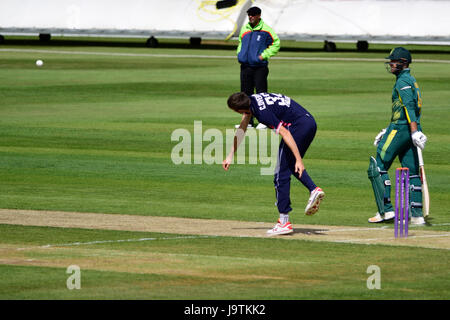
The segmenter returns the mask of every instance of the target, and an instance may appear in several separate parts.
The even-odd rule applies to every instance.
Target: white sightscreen
[[[86,34],[128,36],[156,36],[181,37],[200,36],[206,38],[226,39],[236,34],[243,22],[247,22],[245,11],[250,5],[258,5],[262,10],[262,17],[282,39],[311,40],[337,39],[344,40],[391,40],[416,42],[433,41],[450,41],[450,0],[256,0],[241,0],[232,8],[217,10],[214,1],[192,0],[19,0],[0,0],[0,34],[40,33],[67,34]]]

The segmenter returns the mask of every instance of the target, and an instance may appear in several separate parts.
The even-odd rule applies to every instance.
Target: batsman
[[[401,46],[393,49],[388,57],[389,61],[385,63],[387,71],[396,76],[396,81],[392,91],[392,113],[389,125],[380,132],[375,138],[374,144],[377,148],[376,159],[371,156],[368,171],[368,176],[372,186],[378,211],[374,217],[369,218],[369,223],[377,223],[394,219],[395,215],[391,201],[391,182],[388,172],[394,160],[398,156],[401,166],[409,168],[410,176],[410,201],[411,223],[420,225],[425,223],[422,211],[422,195],[421,180],[419,174],[418,148],[424,149],[427,138],[422,132],[420,121],[422,108],[422,102],[421,93],[416,80],[410,73],[409,64],[413,61],[410,52]]]

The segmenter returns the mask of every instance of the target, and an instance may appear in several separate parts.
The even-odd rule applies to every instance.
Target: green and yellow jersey
[[[416,80],[410,73],[410,69],[408,68],[403,70],[397,75],[397,79],[392,92],[392,113],[391,122],[395,124],[408,124],[415,121],[420,126],[420,119],[422,103],[422,99],[420,90]]]

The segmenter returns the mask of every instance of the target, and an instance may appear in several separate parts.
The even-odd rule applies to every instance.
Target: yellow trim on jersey
[[[404,106],[405,114],[407,118],[408,123],[412,123],[411,122],[406,106]]]
[[[417,82],[415,82],[414,85],[415,86],[417,95],[418,101],[419,115],[421,112],[422,104],[422,102],[423,104],[422,99],[420,95],[420,90]]]
[[[405,113],[408,123],[412,123],[411,122],[406,106],[403,104],[400,93],[397,88],[398,96],[399,100],[401,104],[402,104],[405,111]]]
[[[397,130],[392,130],[389,134],[389,135],[386,141],[383,146],[382,150],[380,154],[381,159],[385,160],[384,159],[384,158],[387,148],[389,147],[397,132]]]

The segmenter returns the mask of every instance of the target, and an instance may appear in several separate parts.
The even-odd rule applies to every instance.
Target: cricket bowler
[[[240,126],[234,138],[234,145],[222,165],[224,169],[228,170],[233,159],[234,153],[245,136],[245,132],[252,116],[256,117],[259,122],[274,130],[282,136],[279,148],[278,159],[274,175],[274,183],[276,194],[276,203],[279,213],[278,223],[271,229],[267,231],[267,235],[274,235],[289,234],[294,232],[289,216],[290,211],[292,211],[290,197],[290,186],[291,174],[295,177],[309,190],[310,196],[305,211],[305,215],[313,215],[318,211],[320,203],[325,195],[322,189],[316,186],[304,167],[303,158],[315,136],[317,128],[314,118],[307,110],[291,98],[281,94],[269,93],[260,93],[249,96],[242,91],[231,95],[228,100],[228,107],[238,113],[242,114]]]

